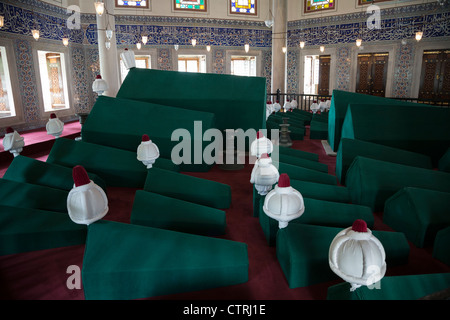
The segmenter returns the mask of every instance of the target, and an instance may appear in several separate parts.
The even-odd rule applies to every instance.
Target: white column
[[[98,42],[100,66],[100,73],[103,79],[108,83],[109,89],[103,95],[111,97],[115,97],[120,87],[120,79],[118,55],[116,42],[114,10],[115,6],[115,0],[105,0],[105,13],[100,17],[97,13]],[[106,49],[105,43],[107,40],[105,31],[107,27],[114,31],[111,41],[111,45],[110,49]],[[107,24],[109,19],[109,25]]]
[[[286,88],[286,77],[287,55],[282,52],[282,47],[287,47],[287,0],[273,0],[273,9],[274,23],[272,28],[273,32],[272,39],[272,73],[271,90],[274,94],[278,88],[282,93],[284,93]]]

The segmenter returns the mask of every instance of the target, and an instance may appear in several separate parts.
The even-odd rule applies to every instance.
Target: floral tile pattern
[[[298,93],[299,91],[299,73],[298,66],[299,52],[296,50],[289,50],[287,53],[287,87],[286,89],[287,93]]]
[[[262,53],[262,62],[261,66],[262,70],[262,77],[266,77],[266,91],[267,93],[271,93],[271,87],[272,67],[272,54],[271,50],[263,50]]]
[[[89,91],[87,77],[85,57],[84,50],[83,48],[71,48],[72,66],[72,78],[74,86],[74,100],[73,98],[75,104],[74,108],[77,113],[84,112],[88,112],[89,106]]]
[[[395,65],[393,97],[403,98],[411,97],[411,88],[413,71],[414,53],[414,48],[412,44],[408,43],[400,47],[400,52],[396,56]]]
[[[34,70],[32,48],[28,40],[15,40],[15,51],[17,66],[17,70],[19,81],[24,115],[24,119],[26,123],[32,122],[40,118],[38,94],[36,84],[36,76]]]
[[[88,85],[92,85],[96,78],[96,76],[100,74],[99,52],[97,48],[89,48],[85,50],[86,75],[87,82],[88,80]],[[97,98],[97,94],[91,90],[90,86],[89,93],[88,99],[89,97],[89,106],[93,106]]]
[[[169,70],[169,71],[173,69],[172,64],[171,50],[169,49],[158,49],[158,65],[160,70]]]
[[[344,91],[350,91],[350,82],[351,60],[351,49],[348,47],[341,47],[337,49],[336,77],[336,89]]]
[[[215,49],[217,50],[213,50],[213,61],[212,65],[213,73],[220,74],[225,74],[225,50],[221,49]]]

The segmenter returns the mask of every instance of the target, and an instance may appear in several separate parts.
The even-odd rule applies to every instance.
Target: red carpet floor
[[[149,298],[151,300],[325,300],[328,286],[343,282],[339,280],[302,288],[290,289],[276,257],[276,248],[268,246],[257,218],[253,217],[252,202],[252,186],[249,181],[252,165],[247,164],[244,169],[237,171],[225,171],[216,166],[208,173],[188,173],[195,176],[220,182],[230,185],[232,190],[232,206],[226,210],[227,220],[226,234],[222,238],[242,242],[248,244],[249,266],[249,281],[243,284],[209,290]],[[67,289],[66,282],[69,276],[66,269],[73,264],[82,268],[84,249],[83,245],[78,246],[32,252],[0,257],[0,299],[21,300],[27,299],[40,300],[84,300],[83,290]],[[450,272],[450,267],[432,258],[430,249],[418,249],[411,244],[409,264],[388,269],[385,276],[430,273]],[[136,189],[118,188],[109,188],[108,192],[110,212],[103,219],[129,223],[133,200]],[[330,174],[334,174],[336,158],[327,156],[324,151],[320,140],[310,140],[306,136],[304,141],[294,141],[294,148],[319,154],[319,161],[328,165]],[[375,213],[375,230],[392,230],[382,223],[382,213]],[[36,154],[36,158],[45,161],[48,149],[45,154]]]

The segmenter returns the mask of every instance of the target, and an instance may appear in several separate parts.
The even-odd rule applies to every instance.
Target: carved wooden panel
[[[362,55],[358,55],[358,61],[357,78],[356,93],[370,94],[370,87],[371,71],[370,73],[371,65],[371,55],[369,54],[366,54]]]
[[[372,82],[371,93],[372,95],[384,97],[385,95],[385,91],[387,75],[388,58],[388,54],[374,54],[373,59],[374,61],[372,73]]]
[[[330,68],[331,56],[327,55],[328,56],[319,56],[319,79],[318,94],[321,95],[329,95],[329,90],[330,72]]]
[[[366,54],[359,54],[358,57],[357,76],[356,91],[358,93],[381,96],[385,97],[385,91],[387,74],[388,58],[388,53],[378,53],[376,54],[370,53]]]
[[[422,72],[421,80],[420,82],[419,99],[426,99],[426,100],[435,98],[435,93],[438,89],[439,75],[440,68],[439,63],[439,51],[429,51],[423,53]]]
[[[430,100],[450,100],[450,50],[431,50],[429,51],[424,51],[423,55],[422,70],[420,82],[419,99]]]
[[[450,50],[446,50],[445,52],[444,50],[444,58],[441,66],[440,83],[440,88],[439,99],[441,100],[445,100],[450,101]]]

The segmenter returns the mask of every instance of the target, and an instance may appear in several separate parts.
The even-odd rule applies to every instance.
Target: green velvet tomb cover
[[[450,193],[418,188],[407,187],[400,190],[386,201],[383,216],[383,222],[395,230],[404,233],[408,239],[416,246],[421,248],[423,247],[432,246],[434,240],[438,231],[446,227],[450,226]]]
[[[74,187],[74,183],[72,175],[72,168],[62,166],[45,162],[19,155],[20,156],[15,157],[5,173],[4,178],[10,180],[32,184],[35,184],[69,191]],[[106,192],[106,184],[103,179],[96,175],[88,172],[88,174],[91,180],[99,186]]]
[[[319,122],[323,122],[328,123],[329,119],[329,112],[322,112],[324,113],[319,113],[313,114],[312,120],[315,121]]]
[[[325,173],[328,173],[328,165],[315,161],[304,159],[298,157],[286,155],[284,154],[279,154],[279,159],[281,162],[289,164],[306,168],[314,170]]]
[[[293,140],[304,140],[304,137],[306,129],[303,127],[288,126],[289,131],[289,135],[292,141]],[[280,127],[279,123],[276,122],[272,120],[268,120],[267,123],[267,129],[269,130],[268,134],[268,138],[273,139],[271,135],[271,130],[277,130],[281,131],[281,127]]]
[[[307,198],[304,197],[305,212],[298,218],[293,220],[288,224],[304,224],[325,226],[346,228],[352,225],[355,220],[360,219],[366,221],[368,227],[372,229],[374,222],[373,212],[368,207],[359,205],[320,200]],[[275,245],[277,233],[279,229],[279,223],[274,219],[266,215],[262,209],[261,210],[259,216],[259,220],[264,234],[269,245],[271,246]]]
[[[0,180],[0,205],[15,207],[28,208],[56,212],[67,213],[67,198],[69,191],[26,183],[13,181],[2,178]]]
[[[304,125],[309,125],[311,121],[312,117],[312,113],[307,113],[309,112],[298,110],[302,112],[299,112],[289,111],[283,114],[287,115],[290,118],[299,120],[304,122]]]
[[[283,154],[297,157],[302,158],[313,161],[319,161],[319,155],[315,153],[305,151],[291,148],[288,147],[278,146],[278,151],[280,155]]]
[[[219,74],[208,74],[134,68],[129,70],[129,72],[118,93],[117,98],[136,100],[175,107],[205,112],[213,112],[216,116],[216,126],[219,130],[232,129],[254,130],[265,129],[266,111],[266,79],[262,77],[247,77]]]
[[[439,161],[438,165],[438,169],[441,171],[450,172],[450,147],[449,147],[446,152]]]
[[[450,287],[450,273],[438,273],[434,274],[419,274],[415,275],[387,276],[383,277],[379,283],[371,287],[363,286],[352,292],[350,292],[350,283],[342,283],[335,285],[329,287],[327,293],[327,300],[418,300],[442,291]]]
[[[275,164],[277,164],[280,175],[284,173],[288,174],[291,179],[305,181],[320,183],[333,185],[337,185],[337,180],[335,176],[322,172],[294,165],[288,164],[283,162],[279,162]]]
[[[292,113],[298,115],[302,115],[308,121],[305,123],[309,124],[313,117],[313,113],[304,110],[296,109],[292,109]]]
[[[41,210],[26,208],[12,207],[0,205],[0,255],[6,255],[62,247],[85,244],[87,229],[86,225],[74,224],[67,213],[45,211]]]
[[[337,152],[341,137],[342,127],[349,103],[362,103],[377,106],[371,106],[375,108],[375,107],[386,104],[393,105],[422,106],[424,104],[419,104],[404,102],[400,100],[391,99],[380,97],[338,90],[333,90],[330,108],[328,115],[329,120],[328,123],[328,141],[333,151]],[[381,118],[382,122],[386,121],[386,118]],[[416,131],[424,131],[417,128]],[[379,124],[379,121],[375,122]]]
[[[152,142],[156,144],[160,152],[161,158],[170,159],[175,146],[184,140],[191,146],[191,157],[183,170],[192,169],[195,160],[193,152],[195,146],[200,146],[201,151],[211,142],[203,141],[203,135],[208,129],[215,128],[215,114],[208,112],[203,112],[184,109],[133,100],[100,96],[97,100],[85,123],[82,128],[83,141],[135,152],[142,140],[143,134],[147,134]],[[195,170],[207,171],[210,167],[201,161]],[[175,135],[172,142],[172,136],[178,128],[183,137]]]
[[[84,142],[60,138],[55,140],[54,144],[47,159],[48,163],[59,165],[72,168],[77,165],[81,165],[89,172],[95,173],[99,176],[106,182],[107,186],[116,187],[120,187],[143,188],[148,170],[144,164],[137,159],[137,153],[110,147]],[[177,171],[179,170],[178,166],[174,165],[169,159],[158,158],[153,166],[155,168],[160,168]]]
[[[346,182],[353,203],[364,205],[371,207],[373,211],[382,211],[384,208],[385,201],[401,189],[405,187],[416,187],[446,192],[450,192],[450,174],[433,170],[408,166],[394,163],[357,156],[351,165],[347,173]]]
[[[126,300],[144,298],[208,289],[244,283],[248,281],[248,272],[249,264],[246,244],[227,240],[178,232],[155,228],[109,221],[98,221],[89,225],[83,262],[82,279],[84,292],[86,300]]]
[[[430,156],[435,167],[439,160],[450,146],[450,132],[449,128],[450,118],[450,108],[445,108],[428,106],[416,107],[405,106],[390,104],[379,105],[359,104],[352,102],[349,105],[342,127],[342,134],[341,138],[357,139],[423,154]]]
[[[450,266],[450,227],[447,227],[447,228],[440,230],[437,234],[434,242],[432,256],[433,254],[433,258],[437,259],[449,266]]]
[[[378,144],[361,140],[342,138],[338,150],[336,158],[336,175],[341,184],[345,185],[345,179],[348,169],[356,156],[361,156],[374,159],[396,163],[429,169],[433,168],[430,157],[422,154]]]
[[[304,127],[304,122],[311,118],[307,116],[296,113],[290,112],[286,112],[278,111],[280,112],[275,112],[270,115],[269,117],[274,117],[280,119],[287,118],[294,121],[297,121],[303,124]]]
[[[279,124],[283,124],[284,122],[283,118],[287,118],[287,123],[290,124],[290,127],[294,127],[302,129],[306,128],[305,127],[305,125],[304,120],[298,120],[297,118],[291,117],[290,117],[284,113],[275,113],[271,115],[270,115],[268,119],[266,120],[275,122]]]
[[[311,121],[310,128],[310,139],[326,140],[328,137],[328,125],[326,122],[318,121],[313,119],[313,121]]]
[[[162,195],[219,209],[225,209],[230,207],[231,203],[231,187],[225,184],[184,174],[152,167],[148,172],[144,187],[144,190]]]
[[[217,209],[174,198],[169,197],[155,193],[138,190],[135,195],[130,222],[134,224],[200,235],[213,236],[224,235],[226,226],[226,215],[224,211]]]
[[[301,193],[303,197],[321,200],[337,202],[346,203],[350,203],[350,197],[349,192],[347,187],[328,184],[318,183],[308,181],[304,181],[291,179],[290,181],[292,187]]]
[[[279,230],[277,234],[276,243],[276,251],[277,257],[288,283],[290,288],[304,287],[333,280],[340,279],[330,268],[329,263],[329,248],[332,241],[335,237],[343,228],[330,227],[295,223],[290,223],[287,227]],[[407,240],[403,234],[398,232],[393,232],[372,230],[373,235],[381,242],[386,253],[386,260],[387,268],[408,263],[409,245]]]

